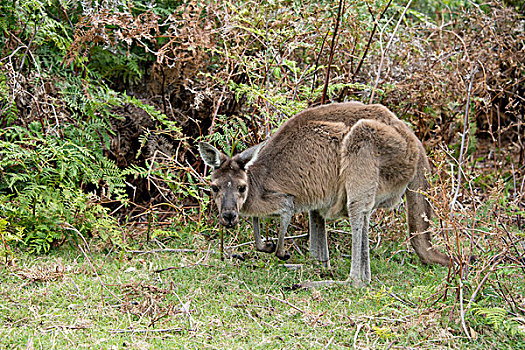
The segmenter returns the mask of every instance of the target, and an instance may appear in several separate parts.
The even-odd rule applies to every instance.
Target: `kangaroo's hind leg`
[[[371,279],[370,262],[369,237],[369,223],[371,212],[364,213],[364,218],[362,231],[362,235],[361,262],[361,275],[365,283],[370,283]]]
[[[373,176],[369,176],[368,185],[364,186],[358,183],[357,176],[349,176],[346,187],[347,193],[347,208],[352,230],[352,252],[350,278],[354,286],[361,287],[370,282],[371,277],[370,272],[369,237],[368,231],[371,212],[374,206],[376,187],[374,185]]]
[[[342,152],[343,156],[341,174],[344,178],[347,200],[346,204],[352,230],[352,257],[350,277],[354,285],[360,287],[370,282],[370,261],[368,235],[370,213],[375,205],[375,199],[379,184],[379,170],[377,153],[371,142],[371,137],[374,133],[367,130],[368,125],[364,122],[356,124],[344,139]]]
[[[325,220],[316,209],[309,212],[309,222],[310,244],[310,254],[315,258],[322,263],[325,268],[330,268],[330,263]]]
[[[350,215],[350,219],[352,228],[352,252],[350,278],[354,287],[361,287],[370,282],[370,266],[368,236],[367,225],[369,213],[359,211]]]

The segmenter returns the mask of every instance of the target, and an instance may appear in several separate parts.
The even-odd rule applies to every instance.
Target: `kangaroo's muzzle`
[[[239,222],[239,218],[238,214],[234,211],[228,210],[229,211],[225,211],[221,214],[221,218],[220,221],[222,225],[228,228],[232,228],[236,226]]]

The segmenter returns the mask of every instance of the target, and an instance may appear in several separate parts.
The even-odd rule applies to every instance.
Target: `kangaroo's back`
[[[382,155],[380,168],[384,169],[387,180],[400,170],[410,167],[412,175],[414,171],[414,157],[417,157],[419,141],[407,126],[383,105],[367,105],[357,102],[331,104],[309,109],[302,112],[285,122],[269,140],[259,153],[257,160],[252,164],[249,171],[257,177],[264,178],[263,185],[266,191],[284,191],[294,197],[297,211],[311,209],[344,207],[342,192],[341,168],[345,163],[346,152],[342,149],[344,140],[360,120],[369,120],[376,121],[390,129],[394,128],[397,139],[391,144],[395,148],[404,147],[402,159],[391,154],[386,144],[379,150]],[[360,157],[354,157],[359,163]],[[360,164],[354,164],[358,170]],[[386,187],[391,185],[382,183]]]
[[[250,174],[257,174],[264,178],[264,187],[267,192],[278,192],[283,191],[293,196],[297,209],[304,207],[323,206],[326,201],[331,201],[330,197],[337,187],[340,158],[339,150],[341,142],[349,129],[345,123],[320,119],[314,114],[299,114],[287,122],[270,138],[249,170]]]

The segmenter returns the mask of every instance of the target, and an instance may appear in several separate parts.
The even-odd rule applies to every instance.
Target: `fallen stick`
[[[185,266],[175,266],[159,269],[153,271],[156,273],[158,273],[171,270],[175,270],[188,268],[192,268],[200,266],[207,267],[214,267],[212,268],[218,267],[213,265],[199,264],[193,264],[195,265]]]
[[[166,249],[162,249],[146,250],[126,250],[126,253],[141,254],[145,254],[160,253],[165,252],[184,253],[194,252],[197,250],[191,249],[176,249],[164,248]]]
[[[307,237],[309,234],[307,233],[305,234],[304,234],[293,236],[286,237],[283,239],[287,240],[301,238]],[[252,241],[243,243],[233,246],[229,247],[229,248],[234,249],[243,246],[248,245],[255,244],[255,241]],[[279,239],[277,238],[272,238],[263,239],[263,242],[272,241],[276,241]]]
[[[158,332],[180,332],[184,330],[183,328],[170,328],[168,329],[110,329],[108,330],[112,333],[139,333]]]
[[[304,314],[306,314],[308,315],[305,311],[287,301],[288,300],[284,300],[269,294],[267,294],[267,296],[282,303],[287,305],[296,310]]]
[[[348,281],[324,280],[322,281],[308,281],[292,285],[289,289],[294,290],[306,288],[314,288],[330,286],[339,285],[348,285],[351,283]]]

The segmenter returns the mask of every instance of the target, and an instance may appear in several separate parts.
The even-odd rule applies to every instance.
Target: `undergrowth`
[[[0,213],[9,224],[9,230],[13,232],[23,232],[23,244],[39,254],[48,251],[52,244],[60,244],[65,238],[72,236],[65,225],[74,225],[81,233],[96,235],[112,243],[118,243],[121,236],[117,221],[109,215],[109,209],[103,207],[100,203],[115,200],[121,201],[125,199],[123,172],[111,161],[102,155],[97,133],[105,126],[86,122],[83,128],[73,127],[56,128],[48,131],[41,123],[34,121],[26,128],[15,126],[5,128],[0,135],[0,168],[2,175],[0,205]],[[106,192],[97,196],[96,190],[103,187]]]

